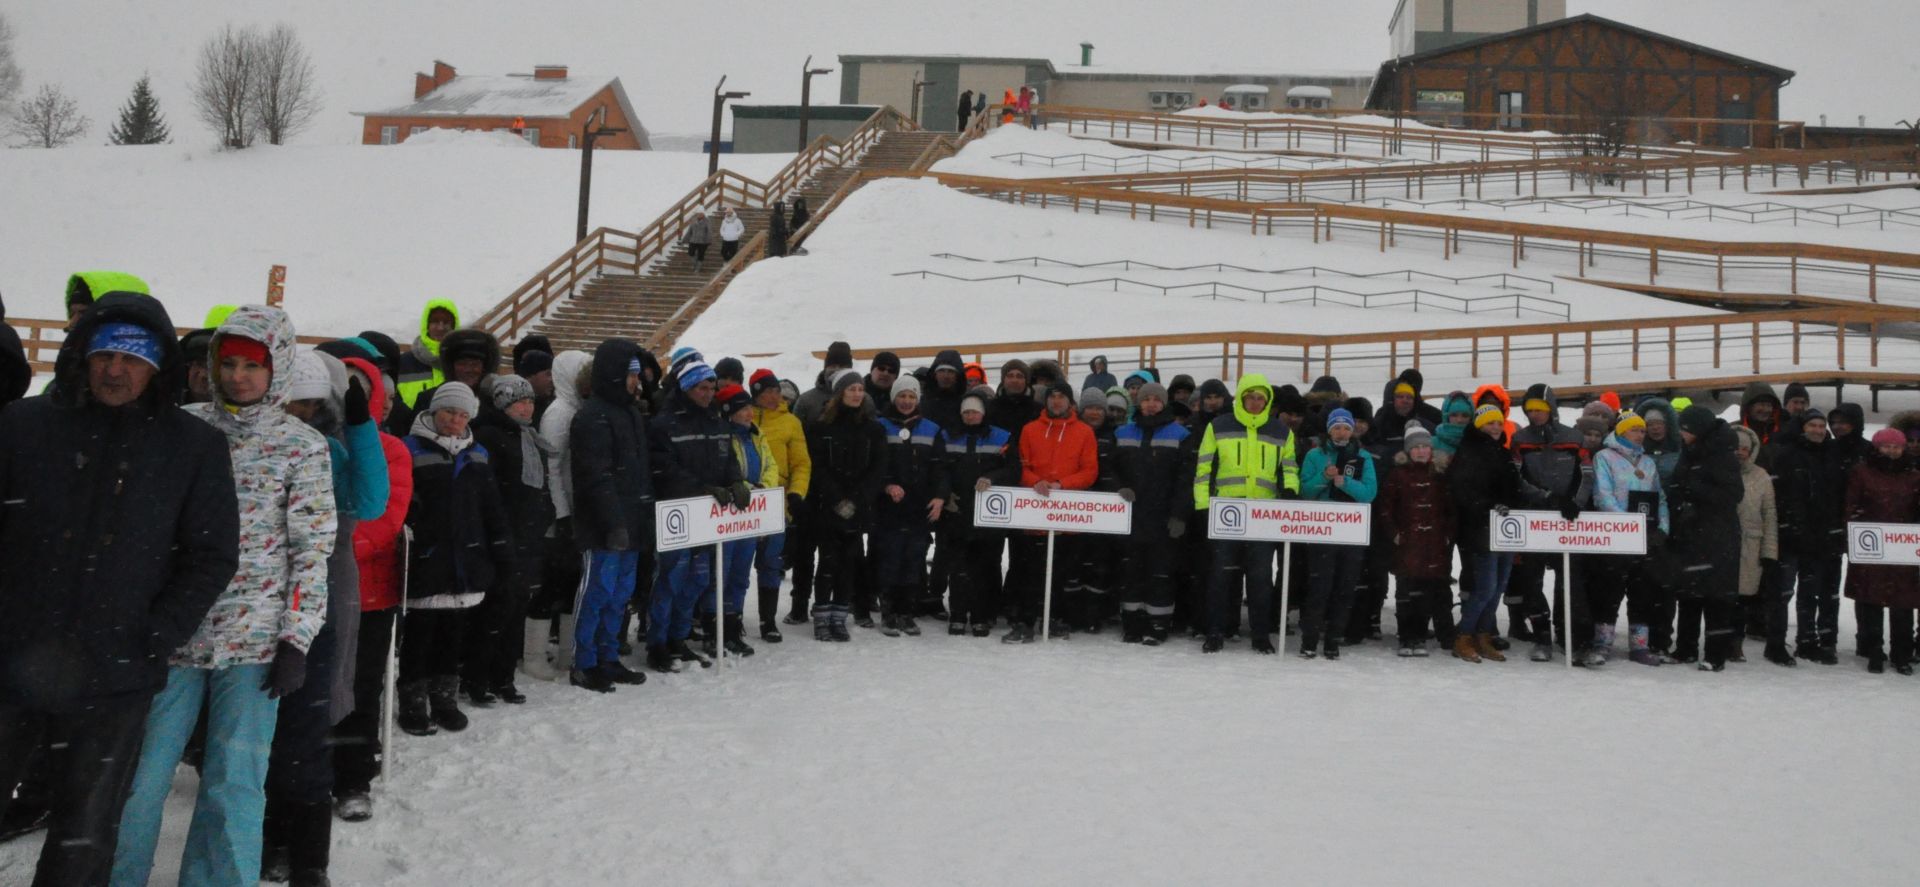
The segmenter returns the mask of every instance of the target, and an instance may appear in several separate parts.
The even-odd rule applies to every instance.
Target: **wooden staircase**
[[[664,256],[636,274],[603,274],[586,281],[576,296],[557,305],[533,329],[547,336],[556,349],[592,350],[600,341],[615,336],[658,345],[662,329],[724,274],[738,273],[719,257],[717,213],[713,221],[715,240],[701,269],[696,269],[684,246],[674,244]],[[820,214],[832,198],[861,173],[911,170],[940,136],[934,132],[894,130],[885,132],[855,163],[821,168],[794,192],[806,199],[810,212]],[[755,238],[768,229],[771,209],[759,206],[735,207],[748,232],[742,250],[748,253],[746,265],[758,257]],[[692,318],[682,317],[676,325],[683,327]],[[793,194],[785,198],[790,211]]]

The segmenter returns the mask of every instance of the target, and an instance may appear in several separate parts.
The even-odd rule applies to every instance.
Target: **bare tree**
[[[250,95],[255,77],[257,33],[251,29],[237,30],[230,24],[202,45],[190,97],[197,117],[219,135],[223,147],[242,148],[252,145],[259,123],[253,116]]]
[[[13,109],[6,123],[8,133],[21,140],[18,144],[33,147],[53,148],[62,146],[85,134],[91,125],[91,121],[79,112],[77,104],[55,85],[47,84],[31,97],[18,103]]]
[[[0,10],[0,108],[4,108],[22,86],[22,76],[15,60],[13,45],[14,31],[4,12]]]
[[[253,37],[254,60],[249,102],[251,119],[257,122],[269,144],[280,145],[309,126],[320,109],[321,97],[310,58],[293,27],[282,22],[264,35]]]

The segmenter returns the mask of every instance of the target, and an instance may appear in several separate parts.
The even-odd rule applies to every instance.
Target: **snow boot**
[[[526,619],[523,628],[523,654],[519,665],[522,672],[537,680],[553,682],[559,675],[547,656],[552,624],[550,619]]]
[[[947,631],[947,635],[957,637],[965,636],[968,632],[969,627],[967,623],[963,621],[949,621]]]
[[[1497,636],[1486,633],[1480,633],[1475,638],[1475,643],[1479,654],[1482,659],[1495,662],[1503,662],[1507,659],[1502,652],[1500,646],[1495,643]]]
[[[645,684],[646,677],[644,673],[629,668],[622,662],[617,660],[602,664],[595,669],[600,675],[612,684],[633,685]]]
[[[438,731],[431,717],[428,680],[417,680],[399,685],[397,725],[409,735],[420,736],[435,735]]]
[[[1031,627],[1020,623],[1016,623],[1011,626],[1009,631],[1002,637],[1002,643],[1011,644],[1026,644],[1034,642],[1034,634]]]
[[[757,651],[745,642],[744,620],[741,614],[725,616],[723,623],[725,634],[725,640],[722,646],[728,654],[743,658],[752,656]]]
[[[1275,655],[1277,651],[1271,636],[1263,632],[1256,632],[1251,635],[1250,642],[1251,649],[1257,654],[1264,655]]]
[[[1338,661],[1341,656],[1341,647],[1336,643],[1329,643],[1325,645],[1322,656],[1326,659],[1330,661]]]
[[[1597,653],[1602,660],[1610,660],[1616,638],[1616,631],[1613,625],[1596,626],[1590,655]]]
[[[1662,664],[1659,656],[1650,649],[1650,628],[1646,625],[1636,624],[1630,626],[1630,660],[1638,664],[1657,667]]]
[[[1914,673],[1914,666],[1910,663],[1895,663],[1894,668],[1896,673],[1902,676],[1912,676]]]
[[[459,683],[458,676],[441,676],[431,679],[428,694],[432,721],[435,725],[448,732],[460,732],[466,729],[469,724],[469,718],[458,709],[457,699]]]
[[[517,689],[514,683],[510,681],[489,688],[489,692],[503,702],[508,704],[517,705],[523,704],[527,701],[527,697]]]
[[[1414,658],[1413,648],[1409,645],[1405,644],[1400,644],[1395,651],[1398,658]]]
[[[1171,632],[1170,620],[1165,617],[1157,616],[1149,616],[1146,620],[1146,631],[1141,643],[1146,646],[1160,646],[1168,640]]]
[[[1871,674],[1884,674],[1886,666],[1886,657],[1876,651],[1876,652],[1869,655],[1868,660],[1867,671]]]
[[[782,643],[784,639],[776,620],[769,620],[761,623],[759,634],[763,642],[776,644]]]
[[[892,614],[883,614],[877,629],[886,637],[898,637],[903,633],[898,626],[898,617]]]
[[[569,683],[573,686],[601,693],[607,693],[612,692],[616,689],[610,679],[601,668],[596,666],[588,669],[574,668],[569,671]]]
[[[827,642],[832,641],[831,620],[831,608],[824,605],[816,605],[813,610],[811,616],[816,641]]]
[[[291,887],[331,887],[331,881],[325,869],[304,869],[292,873],[289,883]]]
[[[922,633],[915,619],[912,615],[902,615],[896,618],[896,626],[902,634],[911,637],[918,637]]]
[[[1452,647],[1452,655],[1467,662],[1478,663],[1482,661],[1482,657],[1478,653],[1474,639],[1468,634],[1462,633],[1457,635]]]
[[[373,809],[370,797],[366,792],[351,791],[336,798],[333,803],[334,815],[344,822],[363,822],[372,818]]]
[[[1533,644],[1529,653],[1529,660],[1535,662],[1548,662],[1552,661],[1553,655],[1553,648],[1550,644],[1538,643]]]
[[[1205,637],[1202,648],[1203,653],[1211,654],[1221,652],[1224,648],[1224,636],[1216,632],[1209,632]]]
[[[1727,664],[1723,661],[1699,661],[1697,669],[1703,672],[1724,672]]]
[[[985,638],[990,637],[993,629],[993,624],[989,622],[973,623],[970,629],[971,636],[977,638]]]
[[[786,617],[782,620],[785,624],[792,625],[804,625],[809,623],[812,619],[809,615],[804,614],[797,610],[791,610]]]
[[[290,880],[292,871],[290,848],[283,845],[264,845],[261,852],[261,870],[259,876],[260,880],[275,883],[285,883]]]
[[[460,685],[460,692],[468,698],[472,705],[479,707],[487,707],[497,701],[490,689],[483,684],[475,681],[461,680]]]
[[[1122,639],[1124,643],[1135,644],[1141,643],[1144,639],[1146,618],[1144,611],[1134,610],[1126,610],[1121,613]]]
[[[850,642],[851,637],[848,625],[848,608],[835,604],[830,615],[829,624],[832,642]]]
[[[713,663],[711,659],[692,649],[685,639],[668,643],[667,651],[679,661],[686,662],[696,662],[703,668],[711,668]]]
[[[1431,654],[1426,642],[1424,640],[1416,643],[1412,650],[1414,658],[1429,658]]]
[[[668,650],[665,646],[649,646],[646,653],[646,667],[658,673],[669,674],[675,673],[680,670],[677,664],[678,660]]]
[[[1511,648],[1511,643],[1507,638],[1495,633],[1488,635],[1491,641],[1492,648],[1497,651],[1503,652]]]
[[[1784,644],[1768,644],[1764,650],[1764,657],[1768,662],[1785,667],[1794,667],[1798,664],[1797,660]]]

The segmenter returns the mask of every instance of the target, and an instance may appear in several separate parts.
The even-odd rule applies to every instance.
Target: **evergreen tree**
[[[142,145],[166,143],[170,138],[170,133],[157,101],[150,88],[148,77],[143,75],[137,82],[132,94],[120,112],[119,123],[113,127],[110,133],[111,143],[117,145]]]

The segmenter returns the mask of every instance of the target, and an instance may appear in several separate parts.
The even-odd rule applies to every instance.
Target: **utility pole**
[[[606,115],[604,104],[592,115],[584,126],[581,134],[582,152],[579,186],[578,217],[576,232],[576,244],[586,239],[588,227],[593,151],[596,138],[628,132],[626,128],[603,127]]]
[[[808,146],[809,113],[810,109],[810,81],[813,76],[832,73],[832,68],[811,68],[811,54],[803,64],[803,83],[799,117],[798,152],[804,152]]]
[[[717,172],[719,157],[722,107],[727,100],[749,97],[750,92],[722,92],[727,78],[724,74],[714,90],[711,135],[709,146],[709,177]]]

